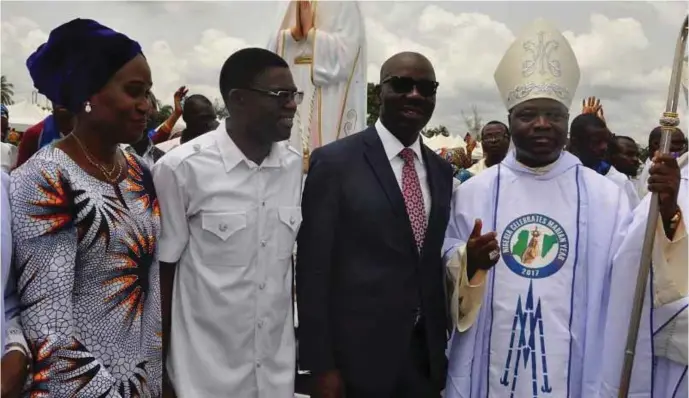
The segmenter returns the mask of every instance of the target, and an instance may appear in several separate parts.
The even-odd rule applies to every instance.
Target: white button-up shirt
[[[375,123],[375,127],[381,141],[386,154],[401,191],[403,190],[402,177],[402,173],[404,161],[399,154],[405,147],[382,123],[380,119]],[[408,148],[412,149],[415,155],[414,166],[420,183],[424,204],[427,221],[430,215],[431,201],[430,190],[425,167],[421,150],[421,142],[420,137]]]
[[[172,301],[172,329],[167,370],[179,398],[231,397],[294,397],[295,345],[292,306],[292,254],[298,229],[302,221],[300,204],[302,161],[300,155],[284,142],[274,144],[269,155],[260,166],[247,159],[227,134],[223,123],[218,129],[173,149],[153,167],[154,181],[161,209],[162,231],[158,249],[161,262],[178,263]]]

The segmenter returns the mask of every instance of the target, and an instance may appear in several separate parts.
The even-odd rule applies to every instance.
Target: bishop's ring
[[[492,251],[489,254],[489,259],[492,261],[494,261],[499,258],[499,252],[497,249]]]

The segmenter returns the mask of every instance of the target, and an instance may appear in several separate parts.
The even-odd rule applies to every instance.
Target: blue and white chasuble
[[[687,314],[689,300],[686,296],[654,308],[651,284],[654,279],[654,272],[652,267],[641,319],[628,398],[688,398],[687,371],[687,341],[688,337]],[[633,218],[627,234],[613,263],[608,315],[604,341],[604,378],[599,397],[617,398],[630,317],[649,208],[651,195],[649,193],[634,211]],[[681,171],[681,179],[678,202],[684,217],[689,216],[689,167],[685,164]],[[687,267],[686,258],[669,265]],[[653,250],[659,250],[658,238]]]
[[[595,397],[600,382],[602,338],[612,257],[621,243],[621,232],[630,211],[622,190],[612,182],[583,166],[576,157],[566,152],[550,167],[540,171],[527,168],[516,161],[514,151],[510,151],[505,160],[462,184],[453,196],[451,217],[443,250],[446,259],[467,241],[476,218],[483,219],[483,233],[495,230],[501,251],[500,260],[487,275],[485,294],[476,322],[466,333],[455,332],[451,344],[445,398],[568,397]]]

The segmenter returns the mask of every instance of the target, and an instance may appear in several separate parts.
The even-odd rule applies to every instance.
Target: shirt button
[[[264,247],[267,245],[267,242],[264,240],[261,241],[261,246]]]
[[[221,224],[219,225],[219,229],[222,233],[223,232],[227,231],[228,227],[227,224]]]
[[[289,221],[290,225],[294,225],[295,221],[295,220],[292,216]]]
[[[263,319],[259,320],[257,325],[259,329],[262,328],[263,324],[263,320],[261,320]]]
[[[262,290],[265,288],[265,283],[263,282],[259,284],[259,289]]]
[[[261,365],[260,361],[257,361],[256,363],[256,367],[259,368],[261,367]]]
[[[264,201],[260,204],[264,207],[266,206],[266,202]]]
[[[194,144],[193,147],[194,151],[199,152],[200,150],[200,145],[198,144]]]

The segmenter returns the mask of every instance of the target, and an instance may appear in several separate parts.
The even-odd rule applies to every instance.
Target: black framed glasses
[[[419,94],[425,97],[429,97],[436,94],[439,83],[436,81],[425,79],[415,79],[410,77],[396,76],[390,76],[383,80],[380,84],[389,84],[393,91],[399,94],[407,94],[413,91],[415,86]]]
[[[247,90],[259,93],[278,99],[282,103],[286,103],[292,100],[298,105],[302,102],[305,94],[301,91],[281,90],[277,91],[260,89],[256,88],[246,88]]]

